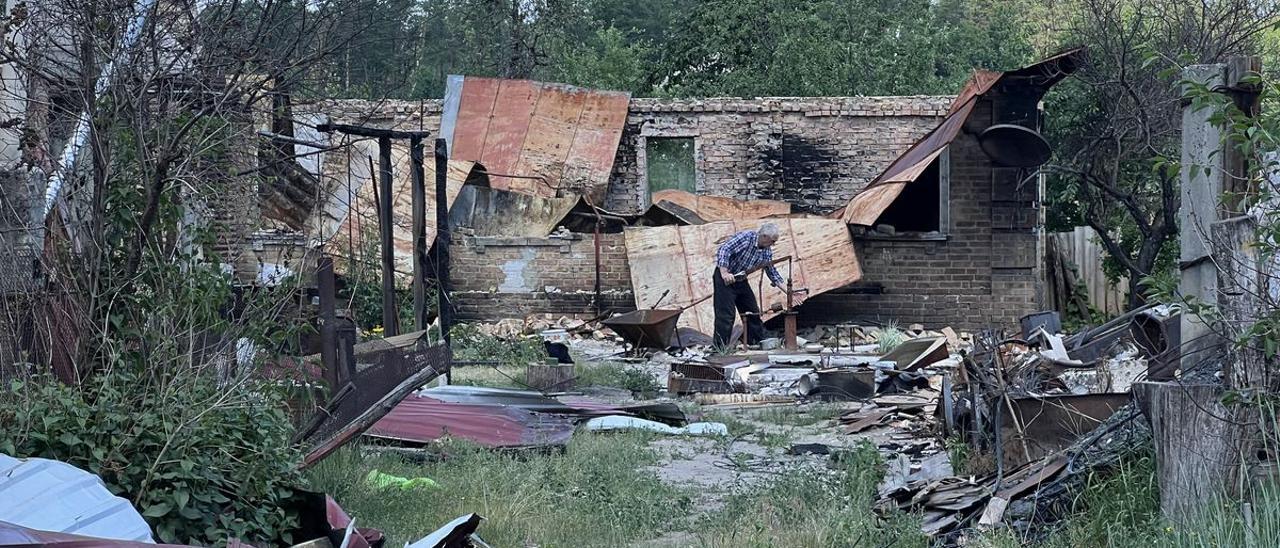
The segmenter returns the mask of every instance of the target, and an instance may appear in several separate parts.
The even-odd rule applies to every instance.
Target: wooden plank
[[[450,155],[452,158],[464,160],[478,161],[482,158],[486,139],[498,94],[499,80],[483,78],[464,78]]]
[[[739,200],[727,197],[699,195],[678,189],[664,189],[653,193],[651,200],[655,204],[665,200],[692,211],[705,221],[748,220],[774,216],[789,215],[793,208],[786,202],[771,200]]]
[[[497,99],[486,137],[483,152],[478,160],[490,173],[513,174],[530,128],[530,121],[542,90],[533,82],[524,80],[503,80],[500,84]],[[491,187],[502,189],[510,189],[517,179],[498,177],[491,177]],[[465,120],[460,117],[458,123],[461,127]]]
[[[672,290],[665,303],[682,307],[712,292],[716,248],[736,231],[758,228],[762,221],[741,221],[677,227],[634,227],[626,229],[625,238],[637,308],[645,308],[667,290]],[[792,253],[796,287],[808,287],[811,293],[796,296],[795,304],[799,304],[811,296],[855,282],[862,274],[847,228],[842,221],[830,219],[787,219],[777,223],[782,234],[775,248],[775,257]],[[714,308],[710,299],[694,306],[681,315],[679,325],[708,334],[714,326]],[[776,303],[780,310],[786,302],[784,291],[770,287],[761,271],[748,278],[753,290],[764,289],[756,296],[763,302],[764,318],[768,319],[777,313],[767,311]],[[784,263],[779,270],[786,275]]]

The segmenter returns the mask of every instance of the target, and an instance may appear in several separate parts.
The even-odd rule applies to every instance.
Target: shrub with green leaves
[[[287,533],[297,525],[297,517],[288,511],[292,488],[302,483],[296,467],[301,455],[289,442],[292,428],[279,395],[268,386],[218,386],[215,379],[191,369],[179,375],[162,375],[123,368],[95,375],[80,387],[68,386],[46,376],[11,382],[0,393],[0,451],[18,457],[37,457],[60,460],[99,475],[112,492],[131,501],[152,526],[159,542],[216,545],[235,538],[258,546],[293,542]]]

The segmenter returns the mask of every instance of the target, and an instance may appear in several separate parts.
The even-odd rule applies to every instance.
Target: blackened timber
[[[337,393],[340,376],[337,358],[337,338],[335,328],[335,304],[336,298],[333,259],[327,256],[322,256],[317,262],[317,286],[319,295],[319,332],[321,343],[320,353],[323,375],[331,393]]]
[[[438,306],[438,315],[441,334],[447,346],[450,342],[449,333],[452,316],[451,306],[448,295],[449,281],[449,245],[451,234],[449,223],[447,188],[448,156],[447,143],[445,139],[437,138],[434,147],[436,180],[436,221],[437,229],[435,238],[436,262],[435,266],[437,282]],[[448,372],[445,379],[451,381]]]
[[[338,132],[351,135],[382,139],[405,139],[422,138],[430,136],[430,132],[424,131],[408,131],[341,124],[329,123],[321,123],[316,126],[317,131],[324,133]]]
[[[389,135],[378,139],[379,153],[379,183],[380,191],[379,224],[381,240],[382,280],[383,327],[385,336],[390,337],[399,334],[397,302],[395,291],[393,237],[391,143]]]
[[[419,136],[410,139],[411,166],[413,241],[413,294],[415,329],[420,330],[427,329],[426,285],[428,244],[425,235],[425,196],[424,153],[422,140]]]

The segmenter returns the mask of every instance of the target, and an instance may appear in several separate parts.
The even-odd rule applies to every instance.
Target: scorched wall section
[[[647,176],[646,142],[650,139],[693,137],[696,193],[747,199],[773,199],[791,202],[797,212],[826,213],[844,205],[849,198],[880,173],[897,156],[936,125],[949,106],[951,97],[910,96],[888,97],[669,99],[632,98],[605,208],[626,213],[639,213],[648,206],[650,185]]]

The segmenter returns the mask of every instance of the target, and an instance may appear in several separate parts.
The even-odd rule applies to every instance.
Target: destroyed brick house
[[[354,256],[376,222],[372,193],[376,143],[318,132],[311,126],[322,120],[419,131],[448,140],[452,238],[449,294],[460,319],[520,318],[532,313],[589,314],[655,306],[685,306],[710,288],[708,256],[720,236],[769,216],[822,251],[795,246],[797,278],[815,289],[799,309],[801,322],[816,323],[861,319],[947,325],[962,329],[1009,323],[1044,306],[1041,180],[1035,166],[1045,158],[1040,101],[1046,90],[1076,68],[1078,51],[1071,51],[1010,72],[977,71],[958,96],[659,99],[533,82],[451,76],[444,101],[331,101],[296,108],[294,136],[328,149],[299,160],[313,186],[279,181],[261,186],[263,225],[276,227],[254,234],[241,270],[249,277],[279,268],[292,269],[291,259],[317,247],[337,256]],[[397,269],[408,272],[411,259],[408,150],[396,142],[394,162]],[[640,225],[688,225],[655,243],[648,263],[637,257]],[[719,226],[695,234],[687,226]]]

